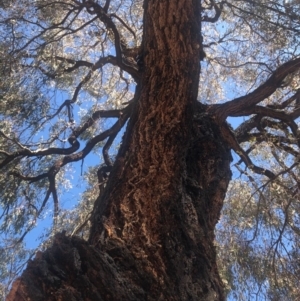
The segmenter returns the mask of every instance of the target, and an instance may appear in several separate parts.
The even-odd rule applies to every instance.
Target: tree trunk
[[[168,1],[146,0],[144,4],[144,34],[142,48],[142,78],[136,89],[136,102],[118,155],[103,195],[97,199],[92,216],[92,225],[89,242],[59,234],[55,239],[53,246],[44,253],[39,253],[20,278],[14,284],[8,300],[66,300],[224,300],[222,284],[216,265],[216,254],[214,244],[214,229],[217,222],[231,175],[230,166],[231,156],[215,118],[207,113],[207,107],[196,102],[200,69],[201,45],[200,0],[176,0]]]

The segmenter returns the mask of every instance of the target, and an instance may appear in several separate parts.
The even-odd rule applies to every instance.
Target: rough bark
[[[92,227],[89,242],[67,237],[63,234],[57,235],[52,247],[45,252],[38,255],[14,285],[7,300],[208,300],[224,300],[222,284],[217,269],[214,242],[214,229],[219,217],[227,187],[231,174],[229,166],[231,159],[230,150],[225,141],[216,116],[210,115],[206,107],[196,102],[199,78],[201,49],[200,0],[177,0],[167,1],[145,0],[142,77],[136,89],[136,103],[118,155],[103,195],[96,201],[92,219]]]

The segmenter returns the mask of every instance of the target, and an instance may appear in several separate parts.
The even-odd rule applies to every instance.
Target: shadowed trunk
[[[147,0],[144,6],[144,33],[140,66],[143,75],[136,89],[136,102],[118,155],[104,192],[96,201],[92,217],[92,225],[89,242],[83,241],[76,237],[70,238],[62,234],[56,236],[53,246],[44,253],[40,252],[15,284],[7,300],[78,300],[224,300],[222,285],[217,269],[214,242],[214,229],[218,220],[231,174],[229,165],[231,160],[230,150],[224,141],[215,116],[211,116],[206,112],[207,107],[197,103],[201,50],[200,0],[177,0],[167,1]]]

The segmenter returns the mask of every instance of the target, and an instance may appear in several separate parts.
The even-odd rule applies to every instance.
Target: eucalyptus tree
[[[299,148],[300,144],[298,127],[300,110],[299,70],[300,66],[299,47],[300,4],[296,1],[130,0],[89,0],[45,1],[14,0],[0,2],[1,23],[0,146],[0,163],[2,260],[11,264],[1,264],[2,278],[10,279],[22,268],[19,263],[29,256],[25,246],[26,236],[49,211],[53,214],[53,225],[48,234],[52,239],[43,252],[38,251],[21,276],[12,285],[8,300],[223,300],[228,296],[239,300],[257,298],[294,300],[299,294]],[[93,158],[93,164],[83,177],[89,182],[76,209],[67,211],[61,204],[64,192],[71,185],[72,165],[87,160],[92,152],[103,155]]]

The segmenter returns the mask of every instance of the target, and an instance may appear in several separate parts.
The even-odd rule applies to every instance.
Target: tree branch
[[[21,147],[21,149],[13,153],[8,153],[4,151],[0,151],[0,153],[5,154],[6,158],[1,161],[0,165],[0,169],[2,168],[18,157],[34,157],[50,155],[68,155],[73,153],[79,149],[80,145],[77,139],[84,131],[90,127],[100,118],[107,118],[112,117],[119,118],[124,115],[128,115],[131,109],[131,105],[128,105],[125,109],[121,110],[108,110],[110,111],[101,110],[94,112],[90,118],[80,127],[74,130],[72,135],[68,138],[68,142],[72,145],[68,148],[55,148],[51,147],[43,150],[39,150],[33,151],[25,147]],[[34,177],[26,177],[22,176],[22,180],[27,180],[33,182],[40,180],[42,178]],[[59,108],[60,111],[65,103]],[[18,146],[22,145],[18,142]],[[7,138],[5,134],[6,139]],[[16,173],[13,174],[16,175]]]
[[[254,172],[258,174],[264,175],[270,179],[274,179],[275,178],[275,174],[269,170],[259,167],[254,164],[253,163],[246,152],[245,152],[237,141],[234,134],[229,128],[225,122],[221,128],[221,131],[223,135],[223,136],[228,144],[240,157],[247,167],[251,169]]]
[[[252,92],[247,95],[240,97],[220,105],[215,105],[211,107],[210,112],[216,114],[219,122],[225,121],[228,116],[240,116],[240,112],[247,109],[252,106],[257,104],[273,94],[280,85],[286,76],[296,71],[300,68],[300,58],[296,58],[298,59],[291,60],[285,63],[276,69],[266,82],[260,86]]]
[[[88,13],[93,14],[91,15],[96,14],[100,20],[104,23],[107,28],[108,29],[112,31],[114,35],[114,44],[115,48],[117,65],[122,69],[132,75],[133,73],[136,81],[140,76],[138,70],[136,69],[132,66],[126,64],[123,60],[122,56],[121,37],[119,32],[116,26],[112,20],[111,18],[98,3],[96,3],[90,0],[88,0],[83,3],[82,2],[82,7],[85,7]],[[115,18],[115,15],[111,15],[114,16]]]
[[[203,16],[202,21],[204,22],[208,22],[213,23],[217,22],[221,14],[223,7],[223,0],[219,5],[219,7],[214,0],[210,0],[210,3],[211,1],[213,7],[214,7],[215,12],[215,16],[213,17],[208,17],[207,15]]]
[[[136,82],[140,77],[138,70],[129,65],[120,62],[117,58],[117,57],[110,55],[109,55],[105,57],[101,57],[96,63],[87,62],[89,61],[79,60],[77,61],[72,59],[60,57],[61,56],[56,56],[57,59],[61,61],[65,61],[71,64],[74,64],[74,66],[68,68],[63,71],[64,72],[69,73],[81,67],[86,67],[90,68],[92,72],[101,68],[105,65],[109,63],[115,66],[117,66],[131,75]]]

